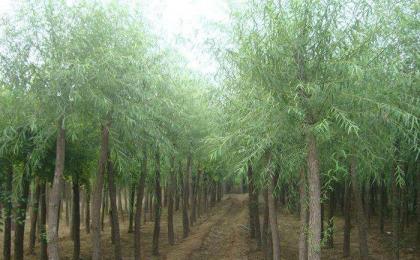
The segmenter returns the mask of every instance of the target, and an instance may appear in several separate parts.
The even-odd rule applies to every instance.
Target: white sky
[[[159,36],[166,45],[177,49],[186,58],[189,67],[200,72],[211,75],[215,73],[217,69],[216,63],[209,51],[207,41],[211,38],[217,37],[218,33],[214,26],[216,24],[225,24],[229,22],[229,18],[230,8],[247,0],[119,0],[126,2],[136,3],[137,8],[141,8],[141,12],[145,18],[149,21],[151,29]],[[0,15],[4,14],[10,11],[13,4],[16,0],[0,0]]]

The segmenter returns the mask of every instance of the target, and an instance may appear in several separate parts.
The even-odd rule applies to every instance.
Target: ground
[[[201,217],[191,229],[191,234],[187,239],[182,239],[182,220],[180,210],[175,215],[175,225],[176,245],[170,246],[167,241],[167,235],[166,208],[163,212],[161,224],[160,249],[160,257],[151,257],[151,245],[153,230],[153,222],[148,221],[142,227],[142,247],[144,251],[144,259],[160,259],[165,260],[188,259],[195,260],[218,259],[250,259],[254,260],[263,259],[263,254],[257,250],[256,242],[248,238],[248,209],[247,202],[248,196],[244,194],[230,194],[225,196],[221,203],[214,207],[209,214]],[[298,253],[298,241],[299,223],[298,216],[291,214],[285,210],[281,210],[278,219],[280,234],[282,259],[297,259]],[[369,232],[369,251],[372,259],[391,259],[390,235],[381,235],[378,231],[377,221],[373,220]],[[334,234],[334,249],[322,249],[322,259],[342,259],[343,231],[343,220],[340,216],[335,221],[336,232]],[[121,239],[122,251],[124,259],[133,259],[133,233],[129,234],[127,216],[121,224]],[[73,243],[69,237],[68,229],[63,222],[60,231],[60,243],[63,259],[71,259]],[[104,259],[113,259],[113,249],[110,238],[110,225],[107,224],[102,235],[103,241]],[[85,231],[82,224],[81,237],[81,259],[90,259],[90,237]],[[401,253],[401,259],[420,259],[420,254],[415,255],[414,246],[407,241]],[[358,251],[357,228],[353,227],[351,233],[351,259],[358,259]],[[25,259],[37,259],[37,255],[26,254]],[[414,227],[408,230],[407,238],[414,235]],[[390,226],[386,226],[386,231],[390,230]],[[36,254],[38,254],[39,247],[36,247]],[[24,245],[27,247],[27,240]]]

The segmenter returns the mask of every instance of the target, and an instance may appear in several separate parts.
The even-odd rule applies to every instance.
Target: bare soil
[[[176,212],[174,218],[174,224],[176,243],[173,247],[168,244],[167,233],[167,221],[166,207],[163,211],[161,225],[160,248],[160,256],[151,256],[151,247],[153,231],[153,222],[147,221],[142,227],[142,237],[143,259],[182,260],[186,259],[195,260],[226,259],[250,259],[254,260],[264,259],[262,252],[257,250],[256,243],[248,237],[248,211],[247,202],[248,196],[244,194],[230,194],[225,196],[223,200],[210,210],[209,214],[201,216],[191,229],[191,233],[188,238],[182,239],[182,220],[181,211]],[[298,259],[299,217],[281,209],[278,219],[280,234],[282,259]],[[390,225],[385,226],[386,235],[380,234],[377,219],[373,218],[369,230],[369,247],[371,259],[392,259]],[[322,259],[342,259],[343,233],[343,218],[335,217],[334,249],[322,248]],[[414,238],[415,229],[414,225],[406,229],[401,252],[401,259],[420,259],[420,253],[415,251]],[[124,259],[133,259],[133,233],[129,234],[127,216],[122,222],[120,218],[122,251]],[[62,219],[60,230],[60,238],[61,254],[63,259],[71,259],[73,244],[69,235],[69,229]],[[113,259],[113,248],[110,237],[110,227],[108,220],[102,235],[102,243],[105,259]],[[90,259],[90,235],[86,233],[82,224],[81,237],[81,259]],[[351,256],[347,259],[358,259],[358,242],[357,229],[354,225],[351,231]],[[37,244],[35,255],[30,255],[26,252],[25,259],[33,260],[38,259],[39,245]],[[28,239],[29,225],[27,225],[27,233],[24,239]],[[28,247],[28,240],[25,240],[25,247]],[[1,234],[0,243],[2,244],[3,233]],[[149,213],[146,218],[149,220]]]

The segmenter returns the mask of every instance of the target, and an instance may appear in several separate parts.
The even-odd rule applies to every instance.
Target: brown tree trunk
[[[271,237],[271,232],[269,232],[269,215],[268,194],[268,188],[265,188],[263,193],[264,199],[264,212],[263,221],[262,242],[262,247],[264,251],[265,259],[270,259],[270,252],[272,252],[272,245],[271,240],[269,236]]]
[[[357,165],[356,164],[356,158],[352,157],[350,163],[350,172],[352,183],[353,194],[355,199],[356,212],[358,225],[359,243],[359,249],[360,259],[365,260],[363,259],[368,259],[368,254],[367,231],[366,217],[363,209],[363,205],[360,188],[358,181],[356,169]]]
[[[35,245],[36,239],[36,232],[38,217],[39,202],[40,186],[39,181],[40,180],[36,179],[35,184],[35,190],[34,194],[33,192],[31,218],[30,216],[31,222],[30,228],[29,243],[29,250],[30,254],[34,254]]]
[[[417,204],[416,208],[417,222],[417,231],[416,240],[417,250],[420,251],[420,170],[418,166],[419,165],[419,161],[417,161],[417,165],[415,169],[417,169],[417,181],[416,179],[417,187],[417,199],[416,204]]]
[[[308,259],[315,260],[320,260],[321,254],[321,206],[320,195],[321,191],[319,167],[318,154],[315,136],[313,134],[309,134],[308,139],[308,155],[307,159],[308,169],[308,176],[309,198],[309,229],[310,231],[308,235]]]
[[[8,163],[8,166],[5,186],[4,199],[4,227],[3,250],[3,259],[6,260],[10,260],[11,258],[11,249],[12,215],[12,207],[13,173],[13,167],[12,163]]]
[[[143,200],[144,190],[145,184],[145,180],[147,173],[147,151],[145,147],[143,150],[143,157],[140,176],[138,181],[137,190],[136,208],[134,230],[134,252],[135,260],[139,260],[142,259],[141,246],[141,234],[140,230],[141,226],[141,216]],[[147,204],[147,199],[146,197],[145,204]]]
[[[196,220],[197,210],[197,176],[195,175],[196,176],[192,176],[192,180],[191,203],[191,213],[190,222],[191,226],[193,226]]]
[[[86,189],[86,199],[85,218],[85,223],[86,233],[89,234],[90,232],[90,189]]]
[[[160,177],[160,154],[158,146],[156,149],[155,158],[156,163],[155,174],[155,194],[156,198],[155,203],[155,211],[153,239],[152,249],[153,255],[159,255],[159,244],[160,226],[161,210],[162,204],[161,200],[162,200],[161,196],[162,196],[161,192]]]
[[[174,230],[173,216],[174,200],[175,187],[176,183],[175,168],[175,158],[173,155],[170,160],[170,172],[168,190],[168,212],[167,216],[168,230],[168,240],[170,245],[174,245],[175,241]]]
[[[256,230],[255,223],[255,213],[253,203],[254,205],[254,181],[252,167],[250,163],[249,162],[247,167],[248,185],[248,198],[249,196],[248,204],[250,228],[250,236],[251,238],[255,238],[255,233],[256,235],[255,228]]]
[[[108,159],[109,133],[110,122],[107,122],[102,128],[102,134],[101,142],[100,155],[98,165],[98,170],[92,196],[91,211],[92,222],[91,224],[92,256],[93,260],[102,260],[101,241],[101,211],[102,197],[102,193],[104,182],[104,176],[106,164]]]
[[[392,235],[393,259],[398,260],[400,256],[400,252],[399,251],[400,247],[399,242],[400,244],[400,206],[399,189],[396,178],[397,171],[397,167],[395,165],[394,170],[396,171],[391,174],[392,178],[392,226],[393,230]]]
[[[77,173],[76,172],[76,176],[73,177],[73,196],[72,215],[72,219],[73,239],[73,260],[79,260],[80,258],[80,196],[79,177]]]
[[[189,176],[191,169],[191,161],[192,159],[190,154],[187,159],[187,170],[185,175],[183,179],[183,199],[182,203],[183,213],[183,236],[184,238],[188,237],[190,230],[189,222],[188,209],[189,188],[189,183],[188,185],[189,179],[188,175]],[[178,167],[181,167],[181,163],[180,161],[180,166]]]
[[[108,179],[108,183],[109,195],[111,211],[111,230],[114,243],[114,259],[118,260],[122,260],[121,249],[120,234],[118,214],[117,203],[117,193],[115,184],[114,173],[114,167],[109,155],[108,156],[107,167]]]
[[[386,185],[384,180],[382,180],[380,184],[381,193],[380,194],[380,231],[383,235],[384,231],[384,227],[386,208],[387,201],[386,198]]]
[[[134,208],[135,194],[135,190],[136,188],[134,182],[131,186],[130,190],[129,205],[128,209],[129,215],[129,222],[128,233],[132,233],[133,232],[134,216]]]
[[[47,211],[46,198],[46,184],[43,180],[41,185],[40,192],[40,219],[39,223],[40,223],[39,229],[40,237],[40,260],[44,260],[48,259],[47,248],[46,230],[47,214],[46,209]]]
[[[58,130],[56,144],[56,158],[55,165],[54,178],[52,188],[49,197],[48,212],[47,210],[48,215],[47,219],[48,223],[47,227],[48,227],[47,233],[48,237],[48,255],[50,259],[60,259],[59,253],[58,234],[59,209],[63,187],[63,183],[64,181],[63,176],[65,156],[65,131],[63,127],[64,121],[61,117],[58,123]]]
[[[121,221],[124,222],[125,220],[123,205],[122,200],[122,194],[121,189],[120,187],[116,189],[117,193],[116,192],[116,197],[118,200],[118,206],[117,211],[118,209],[117,213],[118,215],[118,211],[120,213],[121,217]]]
[[[274,189],[274,177],[273,179],[269,179],[268,188],[268,195],[269,215],[270,227],[272,236],[273,256],[273,260],[280,260],[280,239],[278,230],[277,219],[277,212],[275,204]],[[268,156],[270,156],[268,162],[269,167],[271,167],[271,155]]]
[[[309,217],[308,210],[307,185],[307,178],[304,166],[300,171],[300,183],[299,187],[300,199],[300,224],[299,247],[299,260],[307,260],[308,251],[308,236],[307,238],[308,230],[307,232],[308,226]]]
[[[328,229],[327,235],[328,233],[327,241],[327,245],[329,248],[333,248],[334,246],[334,240],[333,238],[334,234],[333,230],[334,226],[334,221],[335,201],[335,194],[334,190],[331,190],[330,193],[329,199],[328,218],[327,231]]]
[[[26,219],[26,213],[29,196],[31,170],[28,161],[25,166],[24,173],[21,184],[22,189],[20,197],[18,200],[15,221],[15,226],[14,249],[14,260],[24,260],[24,235]]]
[[[347,180],[345,184],[344,199],[344,228],[343,249],[343,257],[347,257],[350,256],[350,241],[351,221],[351,184],[347,183]]]

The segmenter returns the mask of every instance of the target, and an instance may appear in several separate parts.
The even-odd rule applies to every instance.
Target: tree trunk
[[[272,246],[271,239],[268,237],[271,236],[271,232],[269,232],[269,214],[268,195],[268,188],[265,188],[263,193],[264,199],[264,210],[263,223],[262,242],[262,247],[264,251],[265,259],[270,259],[270,252],[272,252]]]
[[[277,212],[275,204],[274,189],[274,181],[273,179],[269,179],[268,190],[268,195],[269,215],[270,227],[272,236],[273,256],[273,260],[280,260],[280,239],[278,230],[277,219]],[[270,168],[271,160],[271,156],[270,154],[269,162],[269,166]]]
[[[14,249],[14,260],[24,260],[24,235],[26,219],[26,213],[29,195],[31,169],[28,161],[25,166],[24,173],[21,184],[22,189],[20,197],[18,200],[15,220],[15,226]]]
[[[122,200],[122,194],[120,186],[119,188],[117,188],[116,198],[118,199],[118,206],[117,211],[118,209],[117,213],[118,215],[118,211],[120,213],[121,217],[121,221],[124,222],[125,220],[123,205]]]
[[[143,200],[144,190],[145,184],[145,180],[147,173],[147,151],[145,147],[143,150],[143,159],[141,167],[141,173],[138,182],[137,188],[136,211],[135,216],[134,239],[134,252],[135,260],[139,260],[142,259],[141,248],[141,234],[140,230],[141,224],[141,216]],[[145,204],[147,204],[147,199],[146,197]]]
[[[73,241],[73,260],[79,260],[80,258],[80,196],[79,177],[77,172],[73,178],[73,196],[72,215],[72,219]]]
[[[110,124],[108,121],[102,128],[102,136],[99,161],[98,164],[98,170],[96,178],[96,182],[94,187],[91,206],[91,213],[92,221],[91,225],[92,255],[92,260],[102,260],[101,243],[101,211],[102,197],[102,193],[104,182],[104,177],[105,169],[108,158],[109,134],[109,130]]]
[[[300,224],[299,247],[299,260],[307,260],[308,251],[308,240],[307,233],[309,217],[308,210],[307,185],[307,177],[305,173],[305,169],[303,166],[300,172],[300,183],[299,187],[300,199]]]
[[[355,199],[356,212],[357,216],[358,227],[359,241],[359,249],[360,259],[365,260],[363,259],[368,259],[368,255],[369,255],[368,251],[367,234],[367,227],[365,214],[363,209],[363,205],[360,188],[358,181],[356,170],[356,158],[352,157],[350,163],[350,172],[352,183],[353,194]]]
[[[155,203],[155,211],[153,239],[152,249],[153,255],[159,255],[159,242],[160,228],[161,208],[162,204],[161,203],[162,198],[160,181],[160,154],[159,149],[160,148],[156,147],[156,155],[155,153],[156,166],[155,171],[156,169],[155,176],[155,194],[156,198]]]
[[[254,201],[254,183],[252,167],[250,163],[249,162],[247,167],[248,183],[248,198],[249,196],[248,205],[249,214],[250,230],[250,236],[251,238],[255,238],[255,233],[256,235],[255,228],[255,218],[254,205],[253,207]]]
[[[121,249],[120,234],[118,214],[117,203],[117,193],[115,184],[114,173],[113,163],[112,162],[109,155],[108,156],[107,167],[108,179],[108,183],[109,195],[111,211],[111,230],[114,243],[114,259],[118,260],[122,260]]]
[[[133,232],[134,214],[134,208],[135,194],[135,190],[136,188],[134,182],[131,186],[130,190],[129,205],[128,209],[129,215],[129,222],[128,233],[132,233]]]
[[[46,196],[46,184],[43,180],[41,185],[40,192],[40,219],[39,223],[40,223],[39,229],[40,237],[40,260],[46,260],[48,259],[47,248],[46,224],[47,220],[47,214],[46,209],[47,211]]]
[[[343,249],[343,257],[349,257],[350,255],[350,241],[351,221],[351,184],[350,184],[346,181],[345,185],[344,198],[344,228]]]
[[[315,136],[313,134],[309,134],[308,139],[308,155],[307,159],[308,169],[309,205],[309,228],[310,232],[308,235],[308,259],[315,260],[320,260],[321,254],[321,217],[321,213],[320,190],[321,192],[320,180],[319,165],[317,148]]]
[[[35,184],[35,191],[33,194],[32,202],[31,221],[30,229],[29,242],[29,251],[31,255],[35,254],[34,249],[35,249],[36,235],[36,230],[38,218],[39,201],[40,187],[39,181],[40,180],[36,179]]]
[[[400,255],[399,251],[400,245],[399,246],[400,234],[400,206],[399,189],[396,178],[397,171],[397,167],[395,165],[394,170],[396,171],[391,174],[392,178],[392,226],[393,230],[392,235],[393,259],[398,260]]]
[[[417,170],[417,182],[416,180],[417,186],[417,204],[416,208],[417,222],[417,231],[416,240],[417,250],[420,251],[420,170],[418,166],[419,164],[418,160],[417,163],[418,163],[416,168]]]
[[[11,258],[11,246],[12,212],[12,206],[13,172],[13,167],[12,163],[8,163],[7,175],[6,179],[4,197],[4,227],[3,250],[3,259],[6,260],[10,260]]]
[[[189,176],[191,169],[191,159],[192,161],[191,155],[188,155],[187,162],[187,170],[185,175],[183,179],[183,199],[182,203],[183,213],[183,236],[184,238],[188,237],[190,230],[189,223],[188,208],[189,188],[189,183],[188,185],[189,179],[188,175]],[[181,161],[179,166],[181,171]]]
[[[334,246],[334,241],[333,237],[334,233],[333,231],[334,225],[334,221],[335,201],[335,196],[334,189],[330,191],[328,214],[328,218],[327,233],[327,244],[329,248],[333,248]]]
[[[193,226],[196,220],[197,210],[197,176],[195,175],[196,176],[192,176],[192,182],[191,201],[192,204],[191,207],[191,213],[190,222],[191,226]]]
[[[175,168],[175,158],[172,154],[172,156],[170,160],[170,172],[168,190],[168,212],[167,216],[168,228],[168,240],[170,245],[174,245],[175,241],[174,230],[173,216],[174,200],[175,187],[176,183]]]
[[[90,189],[86,189],[86,200],[85,219],[85,223],[86,233],[89,234],[90,232]]]
[[[384,226],[386,210],[386,188],[384,178],[384,177],[382,174],[383,179],[380,184],[381,193],[380,194],[380,231],[383,235],[384,231]]]
[[[48,223],[47,227],[48,227],[47,233],[48,237],[48,255],[50,259],[60,259],[59,253],[58,234],[59,209],[63,187],[63,183],[64,181],[63,176],[65,156],[65,138],[64,121],[62,117],[61,117],[58,123],[58,130],[56,144],[56,158],[55,165],[54,178],[51,192],[49,193],[48,215],[47,219]]]

